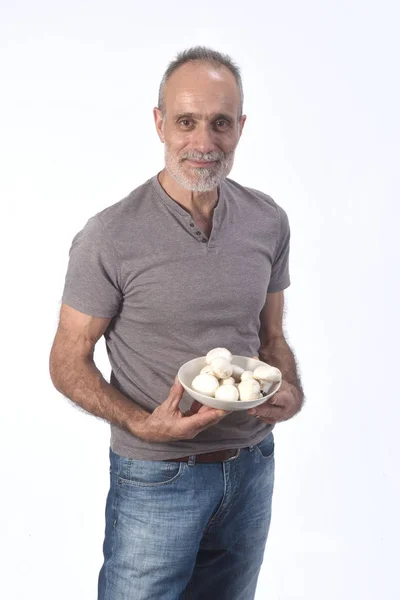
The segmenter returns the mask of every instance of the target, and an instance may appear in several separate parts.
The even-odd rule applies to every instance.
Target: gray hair
[[[192,63],[195,61],[201,61],[212,64],[214,66],[219,67],[224,66],[229,69],[234,76],[239,89],[240,97],[239,118],[242,116],[244,95],[240,69],[227,54],[223,54],[210,48],[203,46],[195,46],[179,53],[175,59],[168,66],[164,74],[159,88],[158,107],[163,115],[165,115],[165,104],[164,97],[166,84],[173,72],[186,63]]]

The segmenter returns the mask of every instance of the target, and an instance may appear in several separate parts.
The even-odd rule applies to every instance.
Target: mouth
[[[202,161],[196,161],[188,159],[187,158],[187,162],[189,162],[189,164],[195,167],[202,168],[209,167],[214,165],[218,162],[216,161],[208,161],[210,162]]]

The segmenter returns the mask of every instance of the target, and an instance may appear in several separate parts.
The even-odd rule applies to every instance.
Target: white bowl
[[[182,365],[178,372],[178,378],[183,387],[191,397],[203,404],[217,409],[221,409],[229,411],[234,411],[247,410],[257,406],[265,402],[277,392],[281,385],[281,381],[274,384],[266,395],[253,400],[241,401],[234,401],[220,400],[200,393],[191,388],[191,384],[194,378],[199,374],[201,370],[206,364],[206,356],[193,359]],[[261,361],[247,357],[235,355],[232,358],[232,364],[239,366],[246,370],[254,371],[256,367],[267,364]]]

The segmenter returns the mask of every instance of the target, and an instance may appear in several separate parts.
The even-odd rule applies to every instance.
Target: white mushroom
[[[211,364],[212,360],[216,358],[220,357],[224,358],[230,362],[231,362],[232,358],[232,355],[230,351],[225,348],[214,348],[207,353],[206,358],[206,362],[207,364]]]
[[[243,401],[257,399],[260,397],[260,385],[257,380],[252,378],[241,382],[238,387],[240,400]]]
[[[267,381],[273,383],[277,382],[281,380],[281,371],[277,368],[270,365],[261,365],[254,370],[253,374],[254,378],[258,380]]]
[[[255,379],[259,381],[261,388],[262,392],[266,394],[270,391],[274,384],[280,381],[282,377],[280,370],[270,365],[261,365],[255,369],[254,374]]]
[[[268,393],[275,384],[272,382],[260,380],[258,380],[260,385],[261,390],[264,394],[268,394]]]
[[[192,388],[196,391],[207,396],[214,397],[214,395],[219,386],[219,382],[218,382],[217,378],[212,375],[205,373],[207,374],[200,374],[195,377],[192,382]]]
[[[235,385],[235,381],[233,377],[228,377],[228,378],[220,380],[220,386],[223,385]]]
[[[212,369],[210,365],[207,365],[201,369],[200,374],[209,374],[213,375],[213,373]]]
[[[244,370],[242,374],[241,375],[241,381],[245,381],[250,379],[254,379],[253,372],[249,370],[245,371]]]
[[[236,382],[240,382],[242,373],[244,372],[244,369],[241,367],[237,365],[232,365],[233,369],[232,373],[232,377],[234,378]]]
[[[221,357],[218,357],[213,359],[210,365],[215,376],[220,379],[224,379],[231,376],[232,372],[232,366],[230,362],[226,359]]]
[[[237,389],[234,385],[222,385],[216,390],[215,394],[215,398],[221,400],[233,401],[237,401],[239,398],[239,393]]]

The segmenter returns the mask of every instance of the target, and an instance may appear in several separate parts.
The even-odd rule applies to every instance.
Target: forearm
[[[106,381],[92,360],[76,359],[78,360],[65,362],[59,361],[50,361],[50,375],[56,389],[86,411],[115,425],[138,437],[142,437],[143,425],[149,413],[147,412],[121,393]]]
[[[259,354],[260,360],[278,368],[282,374],[282,378],[290,384],[294,386],[299,392],[302,405],[304,400],[304,394],[296,363],[296,360],[293,352],[287,343],[284,337],[275,337],[267,344],[259,348]]]

